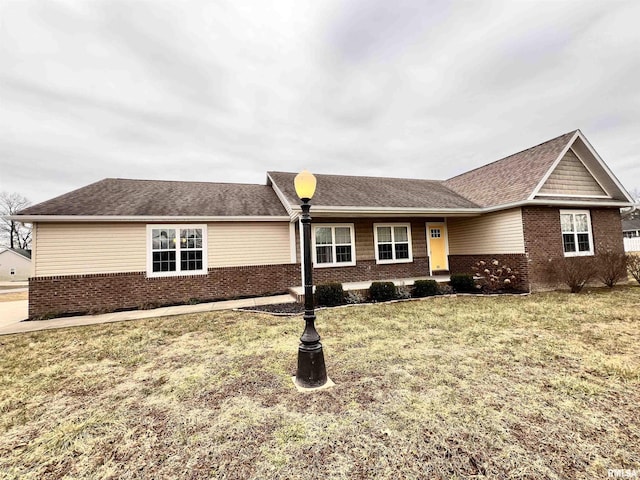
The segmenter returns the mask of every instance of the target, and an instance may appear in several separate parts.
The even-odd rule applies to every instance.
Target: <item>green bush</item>
[[[477,291],[474,277],[470,274],[466,274],[459,273],[450,275],[450,284],[454,291],[460,293],[468,293]]]
[[[329,283],[316,286],[316,304],[322,306],[333,306],[345,304],[345,298],[342,283]]]
[[[372,300],[378,302],[386,301],[394,299],[397,297],[397,288],[393,282],[373,282],[369,290],[369,294]]]
[[[414,283],[414,287],[412,292],[412,296],[417,298],[420,297],[435,296],[438,292],[438,283],[434,280],[416,280]]]

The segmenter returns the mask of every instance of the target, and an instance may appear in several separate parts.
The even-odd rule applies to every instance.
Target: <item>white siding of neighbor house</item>
[[[38,223],[34,247],[35,255],[34,276],[46,276],[134,272],[146,272],[147,246],[147,232],[145,223]],[[291,263],[289,222],[222,222],[208,224],[208,267],[238,266]]]
[[[208,262],[210,268],[216,267],[278,264],[291,263],[290,231],[289,222],[222,222],[208,225]]]
[[[515,253],[525,253],[524,238],[521,209],[517,208],[509,210],[486,214],[478,217],[462,218],[449,218],[447,222],[450,255],[500,254]]]
[[[584,165],[570,148],[538,192],[541,194],[574,195],[595,196],[606,196],[606,194]]]
[[[146,225],[142,223],[96,223],[92,224],[72,223],[37,223],[35,271],[36,276],[131,272],[146,271]]]
[[[23,256],[9,250],[0,249],[0,281],[26,281],[31,275],[31,260]],[[10,275],[12,270],[14,271],[14,275]]]

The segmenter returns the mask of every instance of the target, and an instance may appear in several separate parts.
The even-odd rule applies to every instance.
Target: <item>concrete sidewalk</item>
[[[292,303],[296,301],[290,294],[274,296],[250,298],[192,305],[184,305],[145,310],[136,310],[96,315],[91,315],[59,318],[39,321],[22,321],[28,317],[27,301],[5,302],[0,302],[0,335],[11,334],[77,326],[124,321],[166,316],[222,310],[282,303]]]

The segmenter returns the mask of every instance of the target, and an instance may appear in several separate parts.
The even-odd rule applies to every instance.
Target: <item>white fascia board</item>
[[[57,215],[15,215],[7,217],[8,219],[23,222],[89,222],[139,222],[143,223],[158,222],[162,223],[191,222],[207,223],[208,222],[290,222],[290,216],[112,216],[103,216]]]
[[[466,215],[481,214],[483,210],[479,207],[473,208],[437,208],[407,207],[399,208],[377,207],[332,206],[311,205],[311,213],[320,214],[340,214],[381,215],[411,215],[434,216],[440,216],[445,214],[452,215]],[[299,212],[299,207],[294,211]]]
[[[524,205],[532,205],[569,206],[580,206],[584,208],[601,207],[628,207],[633,205],[629,202],[617,201],[610,201],[606,202],[594,201],[560,200],[552,200],[536,199],[524,203]]]
[[[534,189],[530,196],[529,195],[528,200],[533,200],[539,191],[546,182],[550,176],[556,168],[564,156],[571,147],[576,139],[580,134],[579,130],[578,130],[567,144],[556,159],[540,181]]]

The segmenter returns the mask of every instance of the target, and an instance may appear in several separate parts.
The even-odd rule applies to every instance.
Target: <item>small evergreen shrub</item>
[[[585,285],[596,277],[597,271],[597,266],[594,257],[587,256],[583,257],[561,257],[553,261],[550,265],[551,272],[553,276],[558,282],[563,283],[570,288],[571,293],[579,293]]]
[[[414,285],[412,296],[417,298],[431,296],[438,294],[438,283],[434,280],[415,280]]]
[[[472,274],[466,274],[458,273],[450,275],[450,284],[454,291],[460,293],[468,293],[477,291],[475,281]]]
[[[341,283],[329,283],[316,286],[316,304],[320,306],[335,306],[344,304],[345,301],[343,287]]]
[[[640,255],[629,254],[627,257],[627,270],[640,285]]]
[[[397,288],[393,282],[373,282],[369,290],[369,294],[372,300],[376,302],[381,302],[391,300],[397,298]]]
[[[627,257],[624,252],[619,252],[608,249],[603,249],[596,254],[595,261],[597,270],[596,277],[605,285],[610,288],[614,286],[620,281],[627,279]]]

